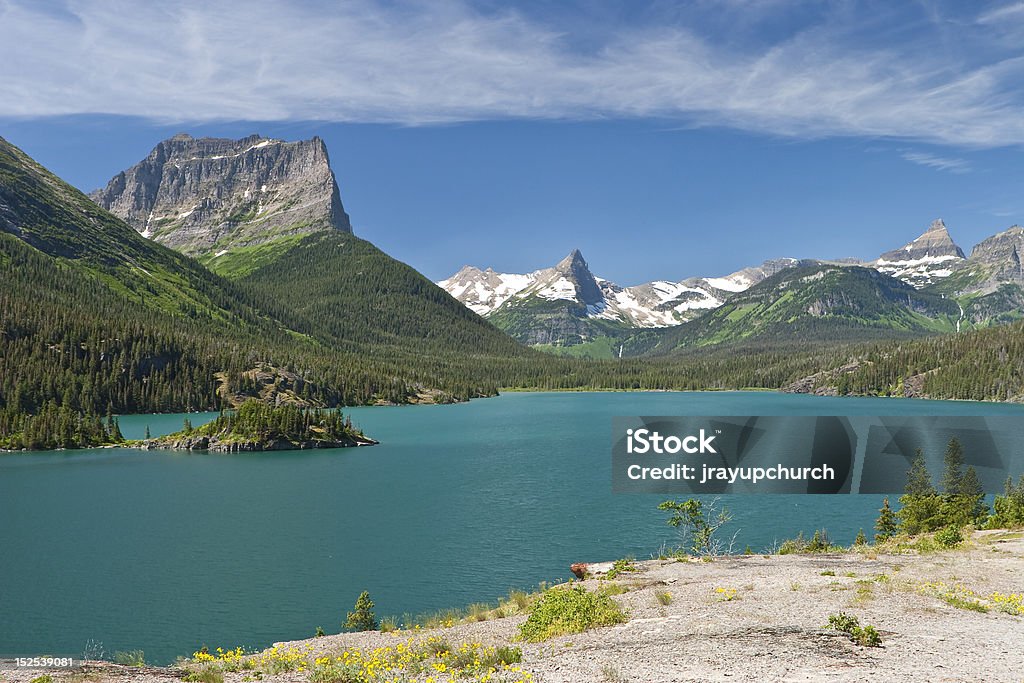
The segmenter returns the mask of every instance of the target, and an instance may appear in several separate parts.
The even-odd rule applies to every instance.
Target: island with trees
[[[207,424],[194,428],[186,418],[183,430],[164,436],[144,440],[141,445],[148,449],[200,450],[214,452],[246,452],[364,446],[378,443],[353,426],[350,419],[338,409],[305,409],[292,405],[272,406],[257,400],[248,400],[235,411],[226,411]]]

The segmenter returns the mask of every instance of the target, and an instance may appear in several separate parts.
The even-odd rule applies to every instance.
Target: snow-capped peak
[[[664,327],[678,324],[695,317],[706,310],[718,307],[732,294],[745,290],[781,269],[797,264],[796,259],[781,259],[716,278],[690,278],[676,282],[660,280],[629,287],[622,287],[613,282],[593,275],[579,250],[574,250],[555,266],[525,274],[498,273],[492,270],[467,266],[438,284],[472,310],[486,317],[511,300],[525,300],[532,297],[552,301],[562,300],[581,305],[587,317],[619,321],[634,327]]]

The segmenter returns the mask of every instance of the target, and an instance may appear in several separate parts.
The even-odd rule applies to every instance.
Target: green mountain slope
[[[189,258],[142,238],[130,227],[97,206],[84,195],[49,172],[7,141],[0,137],[0,231],[16,237],[40,252],[59,259],[102,280],[110,290],[149,308],[188,318],[205,318],[235,325],[244,322],[253,323],[262,316],[238,300],[237,293],[230,285]]]
[[[885,338],[899,338],[955,331],[960,312],[956,302],[928,292],[920,291],[901,281],[868,268],[818,264],[787,269],[736,295],[725,304],[695,320],[665,331],[650,353],[656,355],[670,353],[677,349],[750,342],[783,344],[790,341],[809,343],[817,341],[857,341]]]
[[[954,299],[962,306],[964,319],[974,326],[991,326],[1009,323],[1024,317],[1024,288],[1018,282],[992,282],[991,270],[983,265],[969,263],[948,277],[924,288],[920,291]]]
[[[261,306],[328,344],[392,366],[428,384],[449,386],[443,378],[450,378],[452,390],[460,386],[472,396],[489,390],[480,384],[481,378],[511,381],[515,373],[530,374],[536,366],[549,359],[522,346],[471,311],[412,268],[396,260],[363,239],[338,231],[325,231],[286,244],[284,249],[236,278],[237,285]]]
[[[587,317],[587,307],[579,302],[562,299],[545,299],[540,297],[512,298],[491,314],[487,320],[517,340],[534,345],[549,344],[550,351],[557,352],[564,349],[568,353],[588,353],[579,347],[584,347],[600,354],[591,342],[602,340],[604,345],[614,345],[615,339],[632,335],[636,329],[623,321]],[[557,344],[551,344],[549,340],[557,340]],[[599,355],[610,358],[613,354]]]

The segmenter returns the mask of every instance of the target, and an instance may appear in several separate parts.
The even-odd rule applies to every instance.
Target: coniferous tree
[[[984,491],[975,469],[971,466],[964,470],[965,459],[962,444],[954,436],[948,443],[944,458],[943,490],[942,501],[942,517],[945,524],[957,527],[981,523],[987,514],[987,508],[984,503]]]
[[[897,514],[900,520],[900,527],[907,534],[914,535],[919,533],[933,531],[943,526],[942,511],[942,500],[935,490],[931,482],[931,477],[922,451],[918,449],[915,458],[909,471],[905,492],[899,499],[901,507]]]
[[[942,481],[942,491],[947,495],[954,496],[962,494],[964,459],[962,444],[954,436],[948,443],[944,456],[944,469]]]
[[[876,532],[875,541],[877,543],[884,541],[896,535],[899,524],[899,520],[896,514],[890,506],[889,500],[887,496],[883,501],[883,505],[879,512],[880,513],[875,525]]]
[[[1024,527],[1024,475],[1022,475],[1015,486],[1012,477],[1008,477],[1005,483],[1004,494],[996,496],[993,505],[993,514],[986,523],[987,528],[1009,528]]]
[[[348,612],[346,620],[342,626],[343,630],[352,631],[367,631],[378,629],[378,624],[375,613],[373,611],[375,603],[371,600],[368,591],[363,591],[358,597],[354,606],[354,611]]]

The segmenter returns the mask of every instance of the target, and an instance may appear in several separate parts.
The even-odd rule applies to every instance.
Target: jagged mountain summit
[[[794,259],[777,259],[718,278],[689,278],[678,282],[656,281],[625,288],[609,280],[593,275],[579,250],[575,250],[554,266],[524,274],[503,273],[466,266],[449,278],[437,283],[454,297],[523,343],[538,345],[571,346],[604,337],[618,338],[638,328],[662,328],[679,324],[721,305],[733,295],[798,262]]]
[[[207,260],[238,249],[264,244],[270,241],[327,230],[352,231],[329,160],[326,147],[321,138],[291,142],[254,135],[241,139],[195,138],[183,133],[159,143],[143,161],[113,177],[106,187],[89,195],[96,203],[126,221],[141,234],[187,254]]]
[[[948,277],[966,261],[964,253],[951,237],[942,218],[934,220],[923,234],[900,248],[884,253],[876,260],[867,265],[919,288],[929,285],[942,278]]]
[[[676,282],[660,280],[624,288],[609,280],[593,275],[578,248],[553,267],[522,274],[499,273],[490,268],[484,270],[468,265],[438,284],[476,313],[488,317],[511,300],[535,297],[548,300],[562,300],[579,304],[585,311],[585,317],[619,321],[631,327],[651,328],[671,326],[690,319],[704,311],[719,306],[733,293],[740,292],[782,270],[799,264],[796,259],[776,259],[720,277],[707,278],[695,277]]]

